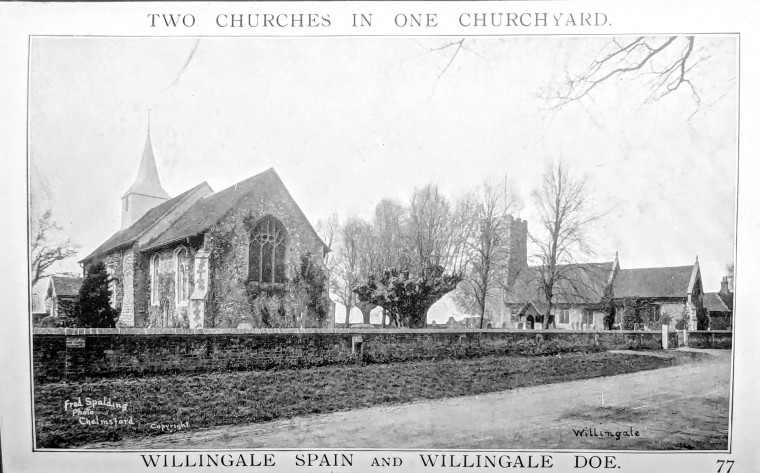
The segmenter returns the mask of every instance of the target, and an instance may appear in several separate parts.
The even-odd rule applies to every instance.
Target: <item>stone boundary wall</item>
[[[686,334],[686,340],[685,344],[690,347],[697,348],[730,349],[732,346],[732,331],[688,331]]]
[[[622,331],[575,331],[557,330],[535,331],[515,330],[367,329],[146,329],[127,328],[113,329],[35,328],[33,336],[34,383],[116,376],[137,376],[166,373],[279,369],[309,367],[355,362],[380,363],[442,358],[469,358],[493,355],[549,355],[571,352],[592,352],[613,349],[662,349],[662,332]],[[689,332],[690,340],[704,344],[710,339]],[[669,332],[669,347],[678,346],[677,332]],[[721,344],[730,343],[730,331],[721,338]]]

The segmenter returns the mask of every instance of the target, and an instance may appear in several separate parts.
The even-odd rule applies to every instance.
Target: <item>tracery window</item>
[[[190,274],[192,270],[191,265],[191,259],[188,251],[185,247],[180,247],[175,252],[175,278],[176,302],[178,305],[188,301],[190,297],[191,289],[190,278]]]
[[[272,217],[266,217],[256,224],[251,233],[249,252],[249,280],[258,282],[275,283],[286,283],[285,267],[286,233],[282,224],[276,219]]]
[[[160,300],[159,281],[160,281],[159,274],[159,255],[155,253],[152,257],[150,261],[150,283],[151,305],[158,305]]]

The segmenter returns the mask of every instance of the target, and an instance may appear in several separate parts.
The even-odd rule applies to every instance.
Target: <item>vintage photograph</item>
[[[29,44],[28,140],[31,367],[35,450],[425,449],[478,450],[478,466],[503,467],[503,450],[728,451],[730,446],[738,146],[738,34],[679,36],[236,37],[117,37],[31,36]],[[345,455],[301,456],[305,466],[343,466]],[[424,466],[456,466],[453,456],[430,453]],[[205,454],[194,461],[218,463],[220,458]]]

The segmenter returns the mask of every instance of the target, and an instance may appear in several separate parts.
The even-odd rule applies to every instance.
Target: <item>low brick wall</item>
[[[354,330],[282,329],[260,330],[210,329],[191,330],[171,329],[53,329],[35,328],[33,338],[34,379],[36,383],[126,375],[138,376],[148,374],[229,370],[261,370],[279,368],[317,366],[362,361],[369,363],[379,363],[441,358],[467,358],[491,355],[546,355],[577,351],[588,352],[616,349],[660,349],[661,345],[661,332],[607,331],[599,332],[579,331],[437,330]],[[677,346],[676,333],[671,333],[669,346]]]
[[[690,347],[698,348],[730,349],[732,346],[732,331],[688,331],[686,339],[687,337],[686,345]]]

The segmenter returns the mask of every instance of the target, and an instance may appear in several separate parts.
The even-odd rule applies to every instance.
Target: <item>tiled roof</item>
[[[573,264],[560,266],[560,272],[563,277],[556,282],[553,299],[553,304],[580,304],[597,303],[601,301],[615,263],[613,262]],[[540,268],[535,266],[527,268],[519,273],[515,281],[506,292],[506,302],[512,304],[521,304],[530,300],[538,307],[547,302],[540,284]]]
[[[54,287],[57,296],[78,296],[83,280],[81,277],[75,277],[55,276],[51,276],[51,283]]]
[[[151,209],[133,224],[128,228],[118,231],[107,240],[89,255],[81,261],[85,262],[97,256],[105,254],[122,246],[129,245],[133,243],[144,233],[152,227],[172,209],[186,198],[195,190],[208,183],[203,182],[197,186]]]
[[[673,297],[686,297],[688,292],[694,265],[686,266],[650,268],[624,269],[619,270],[613,282],[613,293],[615,298],[636,297],[646,297],[651,298],[662,297],[666,298]]]
[[[308,220],[290,195],[274,169],[271,168],[265,171],[214,194],[209,195],[193,204],[187,212],[178,219],[161,235],[146,245],[145,249],[153,249],[203,232],[219,221],[242,198],[259,187],[272,184],[280,186],[284,189],[286,194],[293,202],[303,218],[308,222]],[[311,225],[309,224],[310,229],[323,245],[328,248]]]
[[[548,310],[548,304],[544,303],[535,303],[532,301],[527,301],[520,309],[519,314],[523,314],[529,310],[532,307],[537,311],[539,315],[545,315]]]
[[[703,303],[706,309],[710,312],[730,312],[730,310],[723,301],[718,293],[704,293],[703,298]]]

